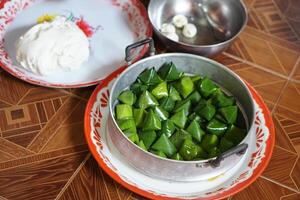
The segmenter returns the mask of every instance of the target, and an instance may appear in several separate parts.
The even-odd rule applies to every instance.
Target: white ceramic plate
[[[106,129],[106,122],[109,110],[108,103],[109,92],[118,73],[114,73],[106,79],[96,88],[89,101],[86,109],[85,118],[85,135],[90,149],[94,157],[102,168],[114,179],[127,188],[139,194],[152,199],[220,199],[234,194],[243,189],[256,180],[268,164],[274,147],[275,135],[273,123],[268,110],[262,100],[250,85],[248,86],[256,103],[256,115],[255,126],[256,134],[251,134],[253,138],[249,138],[249,147],[246,154],[236,166],[229,171],[217,177],[202,181],[194,181],[172,182],[145,175],[128,164],[114,147],[110,141],[109,134]]]
[[[152,36],[152,31],[150,23],[148,19],[146,10],[140,1],[136,0],[35,0],[10,0],[0,11],[0,65],[7,71],[13,75],[25,81],[35,84],[50,87],[82,87],[95,84],[117,69],[127,64],[124,62],[126,46],[145,38]],[[49,76],[45,76],[37,75],[19,66],[15,56],[15,43],[18,38],[37,22],[37,18],[46,14],[55,14],[69,16],[72,14],[78,21],[82,17],[84,21],[88,24],[93,31],[93,35],[89,38],[90,44],[90,56],[80,69],[73,71],[59,71]],[[137,49],[134,53],[134,60],[140,59],[147,50],[146,46]]]

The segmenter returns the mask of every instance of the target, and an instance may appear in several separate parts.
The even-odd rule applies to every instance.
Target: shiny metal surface
[[[241,33],[247,22],[247,13],[246,8],[242,1],[238,0],[151,0],[148,9],[148,15],[156,33],[162,42],[170,49],[174,51],[180,51],[193,53],[205,56],[212,56],[226,49],[235,38]],[[173,15],[174,16],[178,14],[182,14],[188,17],[189,21],[197,26],[198,33],[194,38],[190,39],[186,38],[182,35],[180,30],[176,30],[181,40],[178,42],[172,41],[159,32],[163,23],[171,23]]]
[[[143,46],[141,45],[149,44],[149,47],[148,54],[151,56],[155,55],[156,51],[154,43],[154,40],[150,37],[137,42],[130,45],[126,47],[125,52],[125,60],[127,63],[127,65],[129,65],[131,64],[133,59],[132,52],[132,51],[138,47]]]
[[[162,158],[141,149],[127,138],[118,127],[113,115],[115,103],[120,93],[135,81],[138,75],[145,69],[154,66],[158,69],[163,63],[172,61],[177,67],[181,71],[192,74],[199,74],[203,76],[208,76],[218,84],[226,91],[232,94],[236,99],[245,114],[246,121],[248,122],[248,133],[246,137],[241,143],[247,143],[250,134],[256,134],[253,129],[254,119],[254,103],[251,94],[242,80],[234,73],[224,66],[210,59],[195,55],[182,53],[171,53],[153,56],[142,60],[128,67],[118,78],[113,85],[109,101],[110,111],[107,127],[107,132],[113,143],[120,153],[130,164],[142,172],[151,176],[174,181],[190,181],[207,179],[221,174],[234,166],[238,161],[242,159],[242,156],[232,155],[224,159],[217,168],[213,168],[210,164],[211,159],[200,161],[176,161]]]

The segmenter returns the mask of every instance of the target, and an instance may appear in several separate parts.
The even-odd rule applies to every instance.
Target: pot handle
[[[209,161],[210,166],[212,166],[214,168],[219,167],[222,160],[230,156],[235,154],[239,155],[243,155],[246,151],[248,147],[248,144],[244,143],[242,144],[241,144],[219,155],[216,159]]]
[[[132,57],[131,51],[136,48],[146,44],[149,44],[149,52],[150,56],[155,55],[155,51],[154,40],[150,37],[148,38],[147,38],[132,44],[126,47],[125,54],[125,60],[129,66],[131,63],[133,58]]]

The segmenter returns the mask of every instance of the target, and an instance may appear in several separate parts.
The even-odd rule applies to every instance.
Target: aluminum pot
[[[247,23],[247,10],[245,4],[240,0],[151,0],[148,7],[148,14],[155,32],[161,41],[170,49],[174,51],[180,51],[192,53],[204,56],[213,56],[225,50],[243,30]],[[196,36],[190,39],[183,36],[180,30],[176,31],[179,36],[180,40],[179,42],[174,41],[163,35],[160,31],[162,24],[172,22],[172,18],[178,14],[182,14],[187,16],[190,22],[196,25],[198,32]]]
[[[226,67],[219,63],[207,58],[195,55],[183,53],[169,53],[165,54],[155,55],[141,60],[131,65],[123,72],[119,76],[112,87],[109,102],[109,114],[107,124],[107,133],[111,140],[114,146],[126,161],[134,167],[143,173],[151,176],[172,181],[193,181],[207,179],[220,175],[233,167],[240,161],[248,146],[250,134],[255,134],[254,126],[254,102],[249,90],[240,77]],[[208,76],[225,90],[235,97],[245,117],[248,129],[247,135],[240,144],[217,157],[200,161],[178,161],[159,157],[142,149],[128,139],[119,128],[114,117],[114,109],[119,95],[123,90],[128,88],[137,78],[139,74],[147,68],[154,66],[157,70],[164,62],[173,62],[180,71],[191,74],[198,74],[204,76]],[[135,44],[126,49],[129,55],[131,49],[140,45]],[[144,44],[147,42],[153,43],[152,38],[141,42]],[[151,44],[151,48],[152,54],[154,49]],[[126,61],[130,60],[128,55]]]

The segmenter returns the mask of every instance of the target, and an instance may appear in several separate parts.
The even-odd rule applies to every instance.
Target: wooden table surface
[[[88,150],[83,134],[83,116],[86,103],[94,87],[79,89],[51,89],[31,85],[17,79],[0,69],[0,199],[39,199],[58,199],[62,200],[77,199],[85,200],[90,199],[143,199],[143,198],[125,189],[113,180],[100,169]],[[276,145],[269,165],[260,178],[246,189],[230,198],[239,200],[244,199],[258,200],[267,199],[295,200],[300,198],[300,86],[300,0],[245,0],[249,10],[249,20],[247,28],[228,50],[214,59],[224,64],[237,73],[255,87],[270,109],[276,129]],[[158,46],[159,50],[164,51],[164,47]],[[0,1],[0,6],[3,6],[4,0]]]

